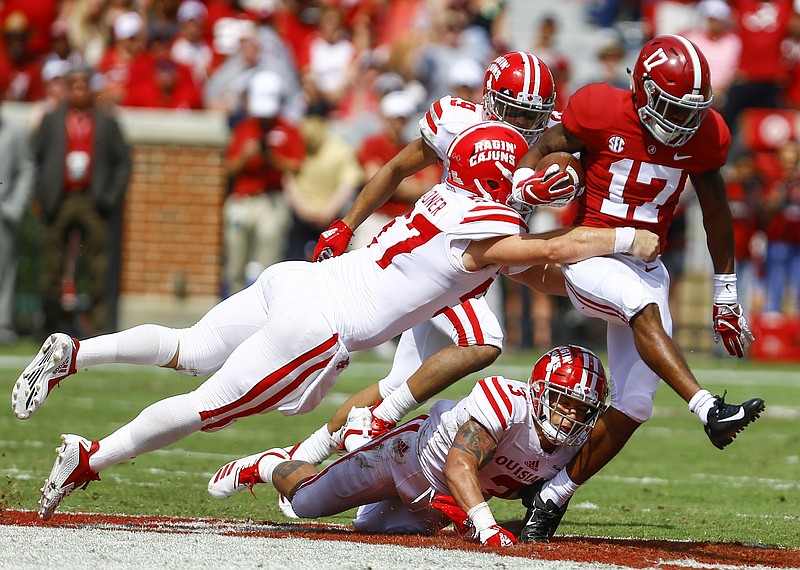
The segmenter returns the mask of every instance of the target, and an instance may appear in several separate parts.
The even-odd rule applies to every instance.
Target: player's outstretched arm
[[[570,227],[539,234],[527,234],[473,241],[464,254],[465,267],[469,270],[476,270],[492,263],[507,266],[520,266],[553,263],[572,263],[593,257],[617,253],[629,253],[646,261],[654,261],[658,254],[660,246],[658,236],[647,230],[628,228],[604,228]]]
[[[471,419],[461,426],[455,437],[446,459],[443,471],[449,489],[458,506],[466,513],[475,531],[475,536],[482,544],[490,546],[510,546],[516,543],[514,536],[498,525],[483,495],[478,478],[478,470],[488,463],[497,447],[496,442],[486,429],[477,421]]]
[[[435,151],[420,137],[410,143],[381,168],[374,175],[366,184],[355,200],[353,206],[342,219],[347,226],[354,230],[374,212],[391,198],[402,181],[430,165],[435,163],[438,159]]]

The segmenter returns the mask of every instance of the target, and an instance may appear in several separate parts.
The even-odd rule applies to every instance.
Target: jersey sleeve
[[[456,97],[446,96],[434,102],[419,122],[421,136],[430,147],[434,149],[440,159],[446,163],[448,147],[458,133],[482,120],[482,114],[478,105]]]
[[[561,115],[561,122],[565,129],[585,142],[597,136],[605,137],[605,132],[612,127],[614,114],[599,112],[599,110],[610,108],[613,104],[611,100],[611,87],[605,84],[589,84],[577,90],[570,98],[565,109]]]
[[[511,235],[516,235],[528,232],[528,225],[521,215],[513,209],[498,203],[486,200],[487,201],[477,201],[475,206],[466,212],[460,224],[449,232],[453,239],[461,239],[478,240]]]
[[[505,432],[514,420],[520,400],[520,393],[514,393],[514,389],[506,379],[500,376],[486,377],[479,381],[468,396],[462,401],[462,405],[472,418],[481,424],[490,434],[496,442],[501,440]]]

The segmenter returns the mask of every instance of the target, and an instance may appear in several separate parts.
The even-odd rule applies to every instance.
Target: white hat
[[[416,106],[414,97],[410,94],[402,90],[390,92],[383,97],[380,102],[380,111],[383,116],[389,118],[407,118],[413,115],[416,111]]]
[[[255,117],[262,118],[272,118],[278,115],[280,110],[283,88],[283,82],[281,78],[277,73],[267,70],[263,70],[255,73],[251,78],[249,83],[247,96],[248,98],[248,114]]]
[[[45,83],[57,78],[63,78],[70,69],[71,65],[67,60],[53,59],[48,61],[43,65],[41,73],[42,79]]]
[[[484,78],[485,72],[484,68],[476,61],[470,58],[462,58],[453,64],[448,74],[448,84],[450,88],[465,86],[472,89],[479,87],[482,83]]]
[[[136,36],[141,31],[143,24],[141,17],[135,12],[131,11],[119,15],[114,21],[113,27],[114,35],[117,40],[122,40],[132,38]]]
[[[183,22],[191,20],[206,20],[208,16],[208,12],[206,6],[197,0],[184,0],[179,6],[177,13],[177,19],[179,22]]]
[[[705,18],[712,18],[728,22],[732,16],[732,11],[728,3],[723,0],[703,0],[697,4],[697,8],[700,15]]]

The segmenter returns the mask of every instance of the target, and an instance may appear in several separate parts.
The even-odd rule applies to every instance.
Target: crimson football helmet
[[[605,403],[608,392],[608,384],[604,368],[600,360],[591,350],[575,345],[563,345],[552,349],[540,358],[535,364],[528,384],[531,398],[533,419],[540,428],[543,435],[547,440],[556,445],[580,445],[585,441],[600,415],[607,408]],[[576,407],[577,417],[569,417],[569,410]]]
[[[528,143],[517,130],[502,122],[485,121],[466,128],[453,139],[448,148],[447,154],[448,158],[446,184],[452,189],[465,191],[504,204],[513,206],[512,189],[512,176],[518,162],[528,149]]]
[[[525,138],[529,144],[534,143],[547,127],[549,119],[555,105],[555,86],[552,74],[546,64],[531,53],[519,51],[499,55],[488,67],[484,77],[483,100],[484,119],[502,121],[517,129]]]
[[[695,44],[680,35],[663,35],[654,38],[644,45],[637,59],[631,78],[634,101],[640,120],[647,130],[660,142],[667,146],[674,147],[683,145],[694,135],[711,106],[713,97],[712,92],[710,68],[706,58]]]

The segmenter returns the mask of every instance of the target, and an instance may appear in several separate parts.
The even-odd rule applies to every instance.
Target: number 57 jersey
[[[452,191],[440,183],[420,198],[411,212],[388,223],[368,246],[314,265],[317,280],[329,301],[336,328],[349,350],[361,350],[387,340],[449,308],[482,294],[500,272],[501,266],[491,265],[476,271],[468,271],[463,264],[462,255],[471,241],[518,234],[527,232],[527,224],[519,214],[510,207],[483,198]]]

